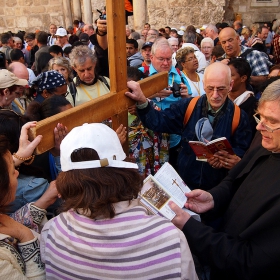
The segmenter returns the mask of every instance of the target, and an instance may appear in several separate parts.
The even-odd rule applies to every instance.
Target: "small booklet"
[[[186,193],[191,191],[178,174],[172,166],[167,162],[159,169],[159,170],[154,176],[150,175],[144,180],[143,188],[140,193],[140,203],[148,209],[151,213],[155,214],[159,214],[171,220],[177,215],[172,211],[168,204],[170,200],[176,203],[180,207],[187,212],[193,217],[199,221],[200,221],[200,216],[197,214],[183,207],[187,200]]]
[[[189,141],[189,144],[192,149],[196,155],[196,159],[202,161],[207,161],[207,159],[212,157],[215,153],[221,150],[224,150],[233,155],[235,154],[229,142],[225,137],[222,137],[211,141],[206,144],[202,142],[198,141]]]

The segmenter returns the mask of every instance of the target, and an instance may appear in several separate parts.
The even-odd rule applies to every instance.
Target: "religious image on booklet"
[[[202,142],[198,141],[189,141],[189,144],[192,149],[196,155],[196,159],[202,161],[207,161],[207,159],[212,157],[215,153],[221,150],[224,150],[233,155],[235,154],[229,142],[225,137],[222,137],[211,141],[206,144]]]
[[[190,192],[190,190],[172,166],[167,162],[159,169],[159,171],[153,176],[149,175],[144,181],[143,187],[140,193],[140,203],[148,209],[152,213],[161,215],[171,220],[175,217],[175,213],[171,210],[168,204],[170,200],[176,203],[180,207],[182,208],[192,216],[200,222],[200,216],[197,214],[183,207],[187,200],[185,193]]]

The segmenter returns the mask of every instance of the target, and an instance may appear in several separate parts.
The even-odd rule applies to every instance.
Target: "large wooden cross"
[[[127,126],[128,116],[128,107],[136,103],[124,95],[127,90],[127,68],[125,32],[125,16],[124,1],[107,0],[106,3],[108,36],[109,56],[110,86],[111,89],[109,93],[90,101],[46,119],[38,122],[36,128],[31,129],[29,136],[30,140],[34,139],[38,135],[43,135],[43,139],[36,149],[36,153],[40,154],[54,147],[54,140],[53,131],[58,122],[68,127],[69,132],[74,127],[87,123],[100,122],[111,117],[114,131],[121,124]],[[145,79],[139,82],[142,90],[146,98],[168,86],[168,73],[164,72]]]

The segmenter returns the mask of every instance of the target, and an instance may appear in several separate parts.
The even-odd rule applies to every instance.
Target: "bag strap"
[[[105,84],[108,89],[110,90],[110,86],[107,81],[104,77],[105,76],[99,76],[99,78],[98,79]]]
[[[77,90],[75,83],[73,81],[69,83],[69,89],[71,94],[73,98],[74,104],[75,106],[75,101]]]
[[[234,113],[232,121],[232,125],[231,134],[232,135],[234,134],[239,124],[241,113],[240,107],[235,104],[234,105]]]
[[[241,112],[240,108],[236,105],[234,103],[234,113],[232,121],[232,125],[231,134],[232,136],[234,134],[239,124],[240,120]],[[190,118],[198,100],[201,97],[194,97],[190,102],[185,113],[184,120],[184,126],[187,124]]]
[[[197,97],[192,98],[189,104],[185,113],[184,120],[184,127],[187,124],[190,118],[192,113],[199,98],[199,96]]]

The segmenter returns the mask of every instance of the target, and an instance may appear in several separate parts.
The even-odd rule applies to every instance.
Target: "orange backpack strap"
[[[234,104],[234,113],[232,123],[232,127],[231,134],[232,136],[235,132],[239,124],[241,114],[241,110],[240,110],[239,106],[238,106]]]
[[[199,96],[197,97],[192,98],[186,110],[184,120],[184,127],[187,124],[190,118],[192,113],[199,98]]]

